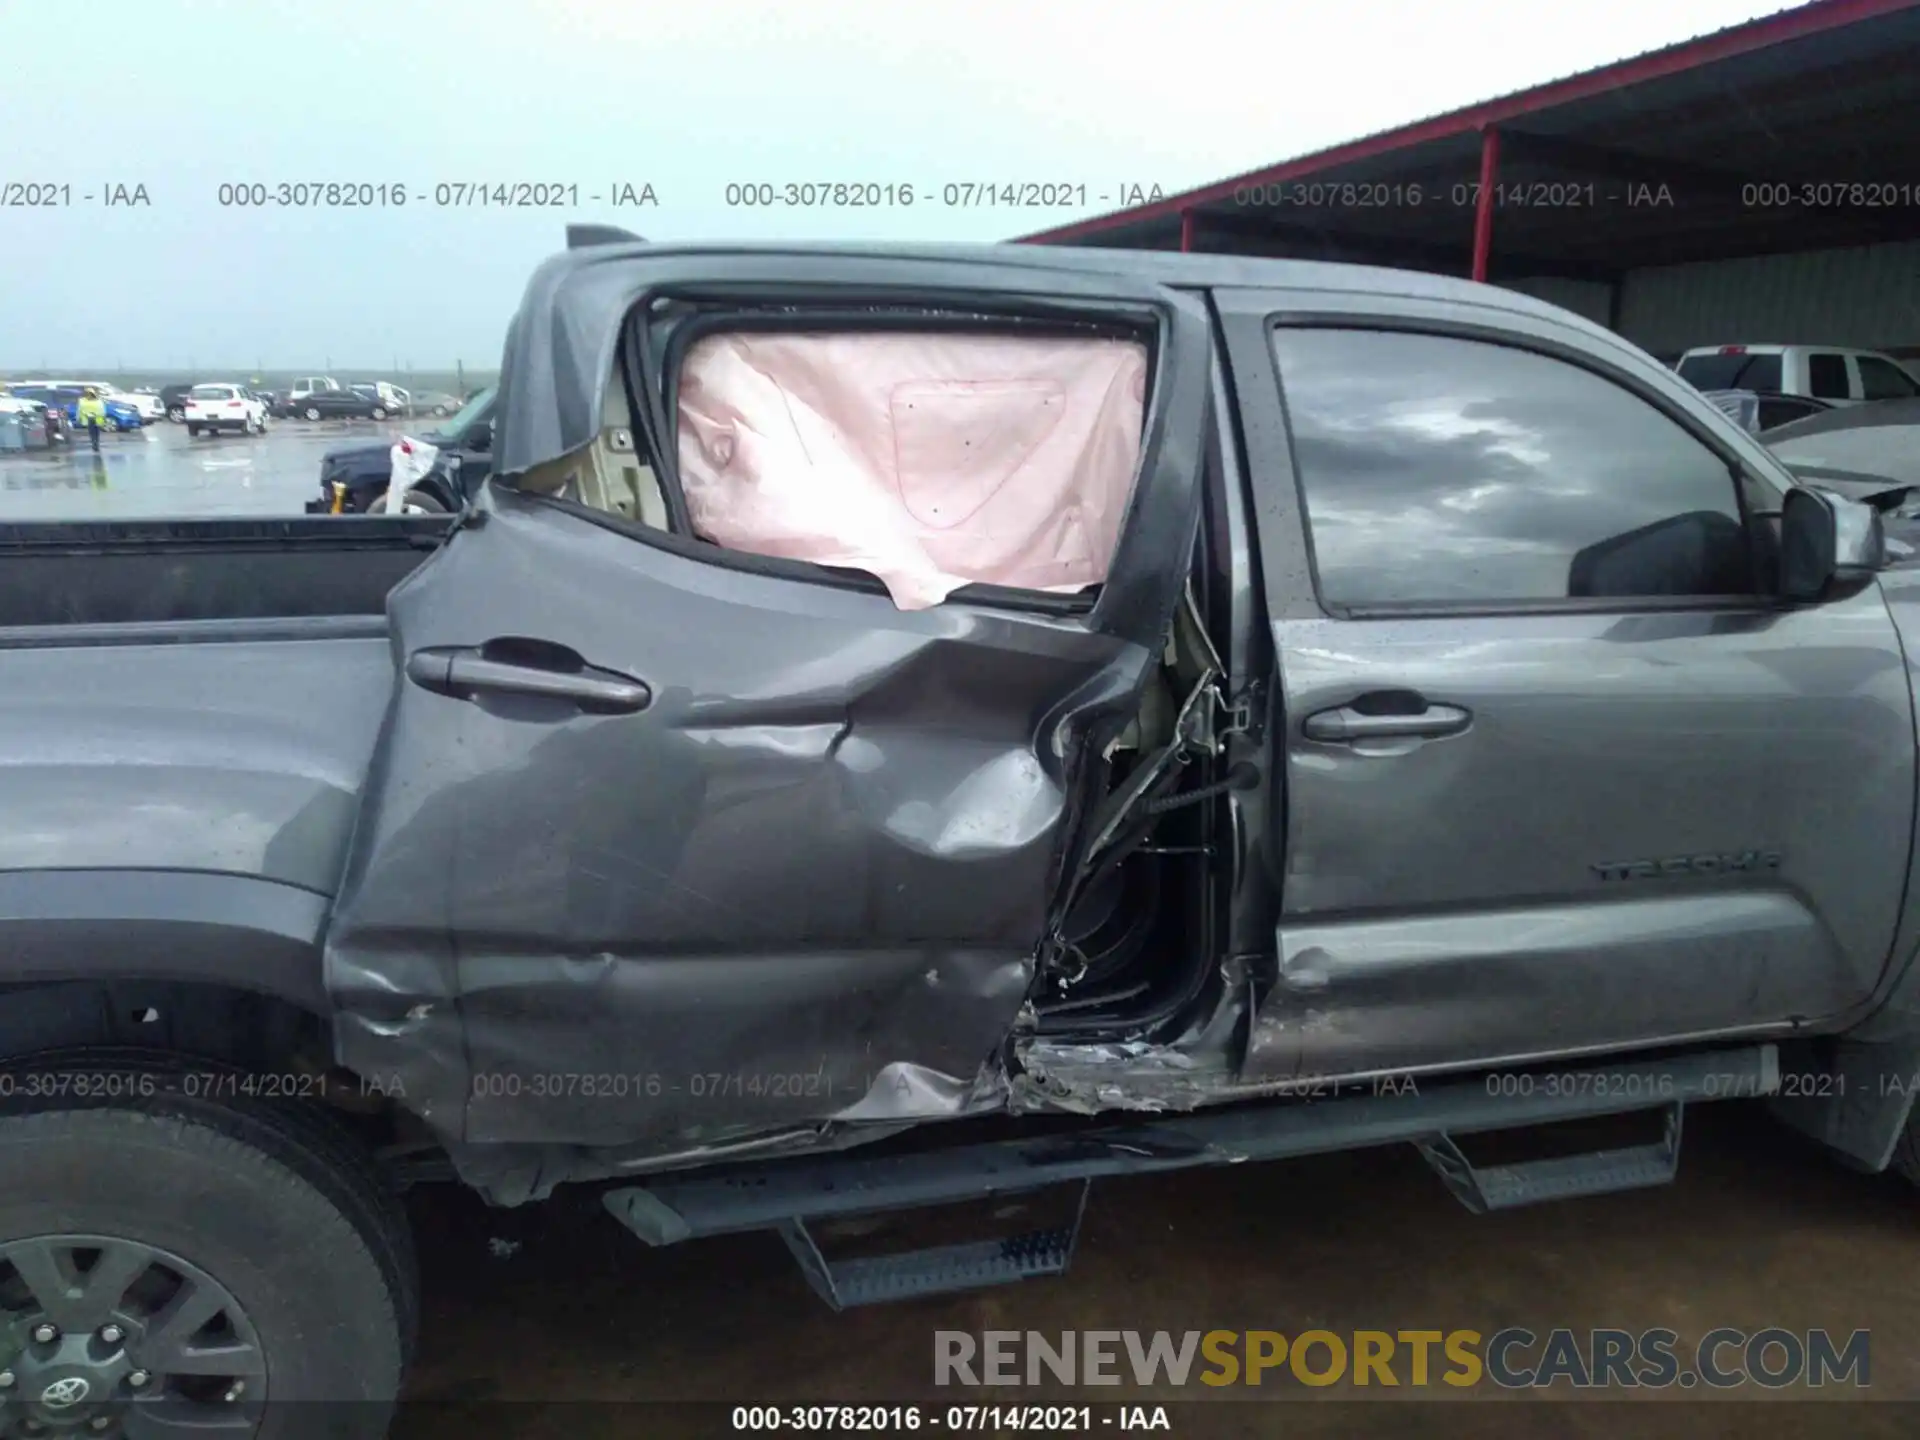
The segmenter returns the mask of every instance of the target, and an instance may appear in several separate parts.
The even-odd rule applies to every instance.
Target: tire
[[[201,432],[201,427],[193,424],[187,424],[187,433],[190,439],[197,439]]]
[[[450,514],[448,506],[429,490],[417,489],[407,493],[403,507],[399,514]],[[386,491],[369,504],[369,513],[388,514],[387,504],[391,491]]]
[[[381,406],[374,406],[371,412],[371,418],[376,421],[384,420],[387,416],[387,412]]]
[[[219,1103],[178,1094],[161,1069],[152,1095],[46,1100],[0,1112],[0,1247],[44,1236],[100,1237],[156,1252],[182,1276],[191,1267],[226,1292],[264,1357],[266,1377],[240,1405],[268,1399],[336,1402],[342,1435],[374,1440],[384,1434],[410,1349],[419,1304],[412,1249],[396,1199],[381,1187],[370,1158],[326,1114],[242,1099]],[[278,1402],[263,1415],[261,1437],[281,1436],[309,1417]],[[160,1394],[175,1394],[161,1364],[142,1360],[137,1309],[126,1354],[162,1377]]]
[[[316,407],[308,406],[304,412],[305,418],[310,421],[318,421],[321,417],[321,413]]]
[[[168,409],[166,413],[168,420],[177,423],[184,421],[185,415],[184,407],[176,406]]]

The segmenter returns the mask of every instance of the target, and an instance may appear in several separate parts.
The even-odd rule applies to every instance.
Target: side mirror
[[[479,452],[490,451],[493,438],[493,428],[490,422],[482,421],[471,427],[464,438],[464,448]]]
[[[1866,502],[1850,500],[1823,489],[1798,486],[1785,494],[1781,519],[1780,577],[1782,594],[1789,601],[1812,602],[1825,598],[1835,588],[1863,582],[1882,568],[1887,550],[1881,512]]]

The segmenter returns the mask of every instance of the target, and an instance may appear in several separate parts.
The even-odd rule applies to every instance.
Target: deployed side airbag
[[[904,610],[930,607],[970,582],[1069,593],[1104,581],[1123,525],[1140,459],[1147,366],[1146,346],[1126,340],[948,333],[729,333],[707,336],[690,347],[679,379],[677,456],[695,532],[729,549],[871,572]]]

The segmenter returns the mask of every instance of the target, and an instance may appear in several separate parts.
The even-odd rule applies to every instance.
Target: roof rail
[[[596,224],[570,224],[566,227],[567,249],[574,250],[599,245],[637,243],[646,243],[644,238],[619,227]]]

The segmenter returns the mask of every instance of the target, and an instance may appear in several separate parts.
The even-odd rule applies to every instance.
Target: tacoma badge
[[[1591,867],[1603,881],[1634,880],[1696,875],[1707,875],[1779,869],[1784,859],[1779,852],[1762,850],[1745,851],[1620,862],[1596,863]]]

